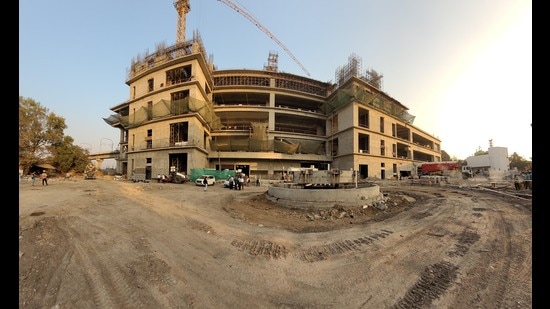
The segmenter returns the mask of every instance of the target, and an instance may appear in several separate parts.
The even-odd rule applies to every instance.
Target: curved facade
[[[296,75],[268,70],[217,70],[208,59],[200,38],[196,35],[192,40],[169,47],[158,47],[156,52],[132,62],[126,83],[131,91],[127,101],[111,108],[115,114],[105,119],[108,124],[120,130],[120,155],[117,161],[117,172],[130,176],[134,168],[146,168],[149,177],[170,172],[170,168],[189,174],[192,169],[241,170],[252,178],[277,179],[289,168],[314,167],[321,169],[356,170],[362,179],[370,177],[385,179],[416,172],[406,167],[418,161],[441,161],[440,141],[412,125],[413,118],[406,107],[379,89],[365,77],[350,73],[339,77],[336,85]]]

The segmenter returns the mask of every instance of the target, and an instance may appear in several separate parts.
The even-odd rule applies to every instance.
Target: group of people
[[[157,182],[160,183],[170,182],[170,178],[167,175],[163,174],[158,174],[157,177]]]
[[[228,179],[229,181],[229,189],[236,190],[244,190],[244,186],[248,186],[250,181],[249,177],[242,173],[238,173],[235,177],[231,176],[230,175]]]
[[[527,190],[532,189],[532,172],[525,172],[527,173],[517,174],[513,177],[514,182],[514,186],[516,190],[520,190],[523,189]]]
[[[36,178],[40,178],[42,185],[48,185],[48,174],[46,173],[46,169],[41,172],[43,173],[37,174],[37,172],[33,172],[31,175],[32,183],[32,187],[33,185],[34,187]]]

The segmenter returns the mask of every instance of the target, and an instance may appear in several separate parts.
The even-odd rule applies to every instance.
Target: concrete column
[[[98,170],[102,170],[102,164],[104,160],[105,159],[96,159],[96,167]]]
[[[268,130],[272,131],[275,130],[275,112],[271,109],[269,109]],[[275,97],[275,93],[271,92],[270,91],[269,98],[269,107],[274,107],[276,106]],[[270,84],[271,82],[271,87],[274,87],[275,85],[275,79],[271,79]]]

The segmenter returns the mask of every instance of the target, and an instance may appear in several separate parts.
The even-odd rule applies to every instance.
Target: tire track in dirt
[[[135,287],[128,284],[124,278],[126,277],[116,262],[110,260],[103,255],[98,253],[91,243],[84,243],[72,242],[75,253],[75,257],[80,268],[88,283],[88,287],[92,290],[94,305],[99,308],[113,308],[117,307],[132,308],[136,308],[140,306],[140,302],[136,301],[138,298],[135,292]],[[84,239],[74,230],[67,230],[71,238]]]
[[[433,306],[432,302],[445,294],[450,287],[452,287],[459,274],[459,266],[447,261],[443,261],[433,264],[424,269],[419,279],[392,308],[425,308]],[[458,240],[451,251],[446,254],[451,257],[464,257],[468,252],[471,246],[480,239],[480,235],[468,227],[457,235],[451,236]]]
[[[459,273],[459,265],[445,260],[426,267],[419,276],[419,279],[406,291],[405,295],[398,299],[392,308],[428,308],[433,306],[432,302],[442,297],[454,285]],[[460,219],[450,213],[447,220],[441,221],[441,210],[436,209],[447,203],[452,207],[455,202],[448,199],[434,198],[420,210],[416,213],[412,213],[409,218],[417,220],[428,218],[435,214],[440,219],[430,219],[435,225],[429,224],[424,228],[416,232],[416,235],[423,234],[433,236],[442,237],[450,233],[451,237],[456,239],[457,243],[451,246],[446,255],[462,259],[472,245],[476,243],[480,237],[477,233],[464,226]],[[456,235],[442,226],[462,226],[463,230]],[[422,233],[425,229],[429,232]],[[445,213],[449,210],[445,209]]]
[[[73,254],[68,245],[70,241],[58,226],[61,220],[57,217],[41,217],[29,224],[20,225],[20,240],[24,239],[28,240],[20,244],[19,251],[25,253],[20,256],[19,279],[20,307],[37,303],[42,303],[54,306],[57,302],[57,294],[64,284],[62,279],[68,272],[68,265]],[[44,287],[44,289],[30,289],[26,288],[25,282],[34,282],[37,286]],[[32,212],[29,217],[43,216],[46,212]],[[52,272],[45,274],[39,271],[43,267],[51,268]],[[40,253],[46,250],[50,253],[47,257]],[[32,262],[26,262],[26,260],[32,260]],[[22,299],[21,295],[27,296]],[[29,265],[27,268],[23,265]]]
[[[125,279],[136,292],[133,297],[142,307],[157,308],[171,308],[193,304],[194,296],[189,293],[186,278],[178,277],[172,268],[181,266],[178,262],[170,264],[171,258],[163,253],[162,248],[152,249],[151,241],[159,243],[155,236],[167,235],[183,226],[187,229],[201,231],[215,236],[214,228],[209,225],[193,218],[186,212],[184,216],[181,211],[187,209],[181,200],[182,193],[176,191],[177,187],[159,186],[152,187],[121,184],[122,190],[135,205],[127,209],[127,201],[123,201],[119,206],[116,201],[107,207],[103,207],[102,216],[109,217],[109,211],[126,212],[128,220],[111,222],[117,225],[117,229],[124,231],[123,237],[118,239],[115,245],[119,251],[128,252],[122,256],[110,256],[127,262],[123,265],[118,264],[113,266],[121,273],[125,275]],[[151,194],[157,190],[162,190],[180,201],[176,204],[165,198],[156,194]],[[169,243],[173,236],[159,241],[170,247]],[[84,217],[90,225],[94,225],[94,218]],[[157,225],[161,230],[148,229]],[[102,195],[115,194],[112,192],[106,192]],[[108,234],[108,230],[103,230],[102,234]],[[118,217],[114,213],[112,217]],[[110,229],[107,225],[104,229]]]
[[[508,302],[504,302],[507,298],[507,289],[513,286],[518,276],[522,279],[521,275],[518,275],[518,269],[517,265],[521,265],[525,256],[516,249],[518,247],[514,242],[514,227],[510,220],[506,211],[502,210],[497,210],[500,227],[501,226],[505,236],[503,239],[503,247],[500,253],[505,257],[501,258],[495,257],[495,260],[499,260],[494,264],[499,266],[496,271],[497,275],[497,283],[493,293],[497,301],[496,306],[501,307]],[[511,303],[517,303],[517,299],[512,299]],[[518,281],[522,283],[527,281]],[[515,285],[514,289],[518,289]]]
[[[448,291],[446,290],[453,285],[458,276],[459,266],[453,264],[447,261],[442,262],[431,265],[425,269],[421,275],[419,280],[412,288],[408,290],[406,294],[393,308],[421,308],[430,307],[432,302]],[[456,256],[463,257],[469,250],[470,246],[479,240],[479,234],[469,230],[465,230],[455,237],[458,241],[453,250],[446,253],[452,257]]]
[[[472,245],[480,239],[480,235],[473,231],[466,229],[456,236],[458,243],[454,245],[454,250],[447,253],[451,257],[458,256],[463,257],[469,250],[471,245]]]
[[[447,291],[447,290],[453,283],[457,276],[458,267],[449,262],[444,261],[439,263],[433,264],[425,268],[421,275],[419,280],[406,292],[405,296],[398,301],[392,308],[400,309],[419,308],[429,308],[433,300],[438,298]]]
[[[139,190],[133,197],[136,207],[126,208],[127,202],[110,201],[113,192],[104,192],[96,198],[101,201],[98,208],[86,208],[87,215],[79,218],[88,228],[98,230],[94,233],[99,236],[92,240],[104,257],[99,263],[104,263],[102,269],[114,269],[110,277],[104,282],[112,282],[117,288],[112,291],[120,291],[119,298],[133,300],[128,306],[124,305],[123,307],[133,308],[136,304],[142,307],[174,307],[174,303],[179,305],[189,302],[184,299],[188,294],[178,295],[176,286],[180,283],[172,274],[172,270],[168,263],[156,255],[156,251],[152,249],[148,237],[154,237],[149,235],[156,235],[159,231],[147,233],[142,229],[149,224],[142,216],[136,217],[135,208],[139,214],[144,209],[162,220],[163,217],[149,208],[156,205],[152,202],[153,198],[145,196]],[[126,219],[109,222],[103,218],[101,226],[96,224],[97,216],[105,218],[116,218],[117,214],[108,214],[113,211],[118,213],[122,212],[127,213]],[[189,218],[188,222],[191,229],[205,231],[212,230],[209,226]],[[114,224],[118,230],[124,231],[118,238],[114,239],[109,236],[109,229],[115,229]],[[112,255],[111,248],[104,248],[104,246],[116,248],[114,252],[121,252],[122,256]],[[124,190],[136,189],[131,187],[124,187]],[[124,265],[115,261],[127,261]],[[87,245],[94,246],[90,240]],[[99,258],[94,257],[94,262]],[[101,284],[101,281],[94,284]]]
[[[186,218],[186,222],[187,222],[189,227],[192,229],[208,233],[214,235],[216,235],[216,233],[213,228],[209,225],[207,224],[191,218]]]
[[[342,240],[319,246],[313,246],[303,250],[298,251],[295,256],[304,261],[311,263],[328,259],[330,256],[342,254],[352,251],[360,251],[361,247],[370,245],[381,240],[394,232],[387,230],[382,230],[381,232],[354,239]],[[256,256],[263,256],[267,258],[279,259],[287,257],[291,252],[283,245],[277,244],[271,241],[265,240],[258,240],[253,239],[245,241],[239,240],[234,240],[230,243],[240,251]]]
[[[77,242],[73,242],[77,258],[75,262],[79,265],[79,271],[85,278],[92,293],[93,302],[101,307],[105,306],[131,308],[139,307],[145,305],[157,307],[158,303],[148,294],[143,294],[143,287],[138,285],[144,281],[135,281],[131,272],[132,261],[123,265],[117,261],[145,260],[150,263],[145,266],[158,265],[163,265],[152,258],[143,257],[151,250],[143,238],[132,241],[126,241],[125,236],[113,238],[110,233],[110,229],[127,231],[123,235],[131,236],[141,231],[130,218],[130,214],[127,220],[106,221],[101,218],[116,218],[121,213],[129,210],[118,206],[119,202],[113,197],[117,194],[109,191],[90,193],[83,197],[82,209],[83,213],[75,217],[70,217],[65,220],[66,231],[72,238],[81,240]],[[123,256],[112,255],[113,250],[122,250]],[[91,232],[90,236],[79,235],[82,229]],[[87,192],[96,191],[87,188]],[[133,246],[134,250],[130,249],[128,244]],[[109,215],[113,211],[119,213]],[[106,290],[104,286],[112,287]],[[124,254],[126,252],[134,254]]]
[[[283,245],[276,244],[270,241],[262,240],[250,240],[246,241],[234,240],[230,243],[240,251],[245,252],[251,255],[258,256],[262,256],[268,258],[278,259],[282,258],[286,258],[288,253],[288,249]]]
[[[342,254],[352,251],[359,251],[364,246],[368,246],[393,233],[393,231],[382,229],[380,232],[350,240],[342,240],[319,246],[312,246],[297,253],[297,257],[302,260],[311,263],[328,259],[330,256]]]
[[[512,257],[517,256],[523,257],[522,253],[514,252],[514,243],[515,235],[512,223],[518,219],[512,219],[516,210],[512,207],[499,208],[495,207],[495,197],[476,197],[471,199],[475,205],[472,209],[472,216],[481,219],[486,218],[482,221],[478,221],[480,227],[491,232],[482,236],[472,228],[475,224],[463,231],[455,237],[458,241],[454,249],[447,253],[450,258],[461,258],[457,262],[466,267],[461,273],[460,284],[454,292],[455,307],[503,308],[516,301],[507,299],[507,287],[513,286],[516,279],[517,268],[514,264],[522,261],[514,261]],[[481,249],[473,255],[468,253],[470,247],[481,240]],[[527,308],[531,308],[530,300],[527,296],[522,303],[527,304]],[[519,282],[528,282],[531,280],[520,276]],[[525,289],[531,291],[530,286]],[[517,308],[526,308],[522,305]],[[517,286],[512,289],[518,290]]]
[[[510,262],[509,275],[508,281],[506,285],[506,291],[513,290],[525,291],[520,294],[512,294],[516,297],[510,297],[510,293],[504,292],[503,303],[506,304],[515,303],[518,308],[524,308],[531,305],[532,301],[532,297],[527,291],[531,290],[529,286],[525,286],[524,282],[531,282],[532,278],[532,271],[524,271],[525,269],[524,265],[532,265],[532,255],[521,250],[523,243],[531,243],[531,235],[523,236],[523,235],[511,243],[511,254],[512,258]]]

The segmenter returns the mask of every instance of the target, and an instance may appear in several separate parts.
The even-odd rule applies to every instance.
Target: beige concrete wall
[[[198,61],[195,59],[190,59],[190,61],[173,65],[147,74],[130,84],[130,98],[139,98],[143,96],[140,100],[131,104],[130,109],[131,111],[134,107],[137,111],[141,107],[147,107],[147,102],[152,101],[155,103],[161,100],[161,99],[170,100],[170,92],[156,92],[167,88],[166,79],[166,72],[173,69],[184,66],[191,65],[191,73],[193,77],[192,80],[197,82],[203,86],[206,84],[206,76],[202,71]],[[189,87],[190,97],[196,98],[200,100],[207,100],[201,91],[195,87]],[[148,79],[154,78],[154,86],[153,91],[149,91]],[[135,86],[135,97],[133,90]]]
[[[342,131],[354,126],[357,121],[356,117],[354,115],[354,104],[349,104],[337,110],[337,114],[339,115],[338,120],[339,121],[338,126],[338,131]]]
[[[304,189],[284,187],[274,184],[268,187],[268,196],[281,205],[289,207],[306,207],[331,208],[336,204],[349,207],[360,207],[366,205],[370,205],[377,201],[381,200],[384,196],[380,192],[379,186],[375,185],[370,187],[347,189]]]
[[[353,104],[349,104],[338,111],[338,132],[335,137],[338,137],[338,156],[342,155],[353,154],[355,146],[354,141],[354,132],[353,128],[355,119],[354,112]]]

